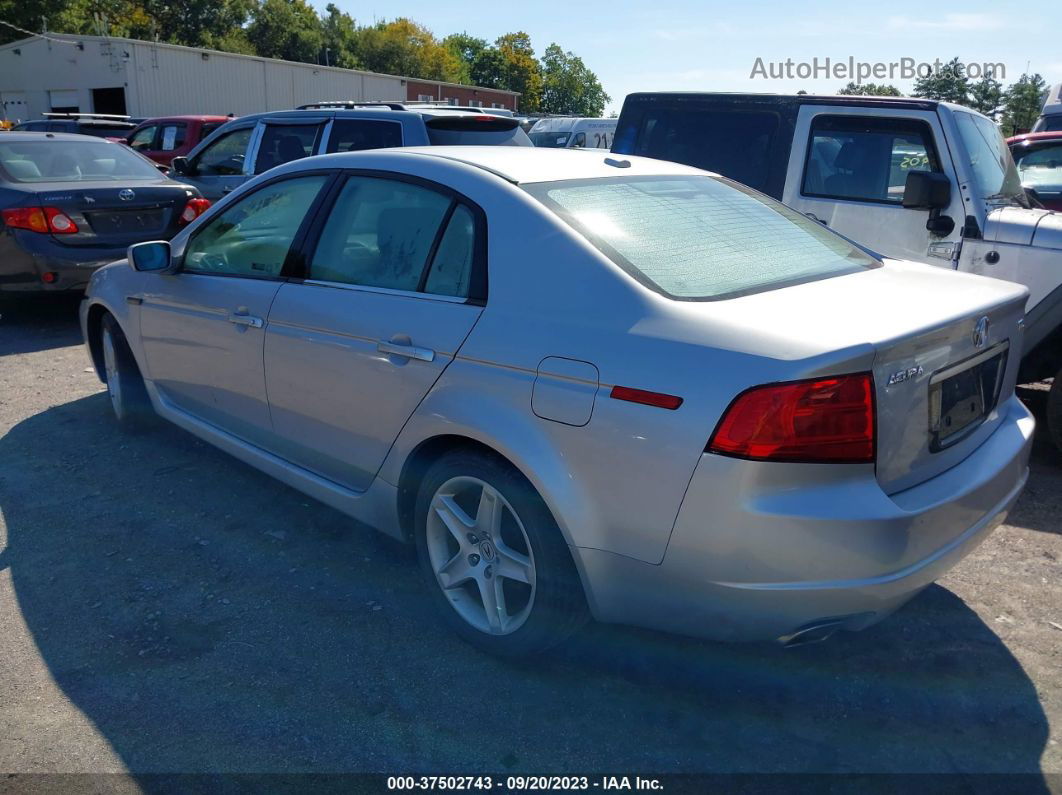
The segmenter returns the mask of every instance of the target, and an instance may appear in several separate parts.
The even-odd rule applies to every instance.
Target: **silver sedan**
[[[1014,394],[1026,291],[1017,285],[906,262],[885,261],[753,190],[687,166],[601,153],[495,147],[350,152],[304,159],[277,168],[237,189],[170,242],[145,243],[94,275],[81,311],[85,341],[121,424],[135,428],[156,414],[352,517],[417,545],[423,577],[443,619],[467,640],[495,653],[520,656],[558,643],[589,617],[729,640],[773,639],[795,644],[874,624],[954,565],[1002,521],[1025,483],[1033,420]]]

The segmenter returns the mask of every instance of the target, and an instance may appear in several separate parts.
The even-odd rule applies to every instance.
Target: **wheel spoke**
[[[482,577],[477,580],[488,624],[492,633],[497,634],[503,633],[509,618],[506,609],[504,593],[501,584],[501,580],[496,577],[488,578]]]
[[[476,526],[476,522],[464,512],[462,508],[457,504],[452,495],[437,495],[433,503],[433,508],[443,523],[458,542],[462,549],[467,545],[467,533]]]
[[[498,493],[492,488],[485,484],[482,489],[476,516],[475,523],[477,529],[493,538],[497,538],[501,522],[504,505]]]
[[[494,546],[498,554],[497,576],[530,585],[534,582],[534,571],[533,564],[529,557],[512,549],[499,538],[494,538]]]
[[[444,564],[438,571],[439,575],[446,578],[442,584],[444,589],[451,589],[460,585],[473,577],[473,571],[468,562],[467,555],[463,550],[459,550],[456,555]]]

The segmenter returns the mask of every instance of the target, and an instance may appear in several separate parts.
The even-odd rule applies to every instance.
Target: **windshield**
[[[878,266],[879,262],[841,237],[791,209],[730,180],[705,176],[681,177],[637,177],[566,181],[526,185],[525,189],[572,226],[612,260],[644,284],[673,298],[691,300],[721,299],[849,273]]]
[[[1062,140],[1048,144],[1035,147],[1031,147],[1023,150],[1019,148],[1015,153],[1015,161],[1022,184],[1034,188],[1046,186],[1062,186]]]
[[[103,142],[54,140],[56,141],[26,141],[0,142],[0,173],[7,180],[23,183],[96,181],[105,180],[138,180],[159,179],[160,173],[153,164],[121,145]]]
[[[570,137],[570,133],[562,132],[531,132],[530,137],[532,142],[536,147],[563,148],[565,147]]]
[[[981,195],[986,199],[1012,200],[1023,205],[1025,201],[1020,179],[1009,150],[997,126],[986,118],[963,112],[955,112],[955,118],[960,134],[969,156],[975,180]]]

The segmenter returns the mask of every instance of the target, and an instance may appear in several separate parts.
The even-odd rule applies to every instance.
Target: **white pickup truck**
[[[1055,444],[1062,450],[1062,214],[1036,208],[1023,189],[1014,162],[995,122],[959,105],[923,99],[833,96],[688,93],[636,93],[626,97],[611,151],[675,161],[719,173],[774,197],[885,257],[912,260],[1013,281],[1029,287],[1021,377],[1024,383],[1055,377],[1048,401],[1048,421]]]

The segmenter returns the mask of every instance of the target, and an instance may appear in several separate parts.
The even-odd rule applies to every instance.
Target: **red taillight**
[[[611,391],[610,397],[615,399],[647,405],[672,410],[679,409],[683,401],[681,397],[655,392],[620,386],[614,386]]]
[[[728,408],[707,446],[709,452],[757,460],[833,463],[867,463],[875,460],[875,417],[872,375],[863,373],[755,387],[739,395]]]
[[[207,210],[211,205],[210,200],[203,198],[191,198],[187,203],[179,217],[179,225],[185,225],[193,221]]]
[[[40,208],[20,208],[6,209],[0,212],[6,226],[23,229],[39,233],[66,234],[73,234],[78,232],[78,227],[67,215],[57,208],[51,207]]]

